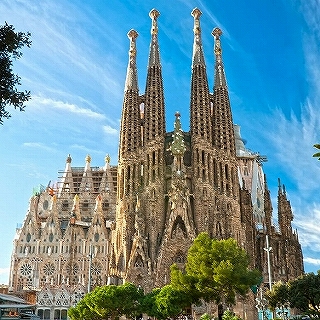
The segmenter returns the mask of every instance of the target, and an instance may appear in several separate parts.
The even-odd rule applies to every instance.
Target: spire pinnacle
[[[174,126],[173,141],[171,147],[172,154],[175,156],[183,156],[184,153],[186,149],[184,141],[183,132],[181,126],[180,118],[180,114],[181,113],[177,112],[175,114],[176,120],[175,118]]]
[[[91,161],[91,157],[88,153],[85,159],[86,163],[90,163]]]
[[[214,49],[214,53],[216,57],[215,71],[214,84],[215,87],[227,87],[225,74],[224,73],[224,69],[222,59],[222,53],[220,37],[222,35],[222,31],[221,29],[216,27],[212,32],[212,34],[215,40]]]
[[[125,87],[125,91],[130,90],[128,89],[138,90],[137,72],[136,67],[136,51],[137,53],[136,46],[136,38],[138,37],[138,33],[135,30],[131,29],[128,33],[127,35],[130,40],[129,59],[129,63],[128,63],[126,79]]]
[[[183,133],[181,126],[180,117],[180,113],[176,111],[175,116],[176,118],[174,124],[174,131],[173,136],[172,134],[173,140],[171,146],[171,151],[174,158],[175,169],[179,172],[182,170],[183,156],[186,150]]]
[[[197,8],[194,8],[192,12],[191,13],[191,14],[194,18],[194,27],[193,32],[194,30],[194,34],[200,34],[201,32],[200,23],[200,19],[199,21],[201,14],[202,16],[202,12]]]
[[[204,57],[202,47],[201,34],[200,21],[200,17],[202,13],[198,8],[194,8],[191,14],[193,16],[194,20],[194,29],[193,27],[194,35],[193,55],[193,59],[192,68],[196,65],[201,65],[205,66]]]
[[[150,17],[152,21],[151,33],[152,37],[150,45],[149,62],[148,67],[155,66],[160,66],[160,57],[158,41],[157,37],[158,33],[158,30],[157,19],[160,15],[159,11],[155,10],[157,9],[152,9],[149,14]]]
[[[151,34],[153,35],[158,33],[157,18],[160,16],[160,12],[155,9],[152,9],[149,14],[150,18],[152,19],[152,23]]]
[[[212,32],[213,37],[214,35],[215,41],[214,52],[216,56],[219,55],[221,55],[222,49],[221,51],[221,46],[220,37],[222,34],[222,30],[220,28],[216,27]]]
[[[282,193],[282,187],[280,178],[278,178],[278,193]]]

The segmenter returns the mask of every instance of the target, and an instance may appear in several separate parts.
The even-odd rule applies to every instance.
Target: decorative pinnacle
[[[153,35],[158,33],[157,18],[160,16],[160,12],[155,9],[152,9],[149,14],[150,18],[152,19],[152,23],[151,34]]]
[[[138,35],[137,31],[136,31],[132,29],[128,32],[128,34],[127,35],[130,40],[130,45],[129,56],[131,57],[135,57],[136,55],[136,48],[135,41],[138,36]]]
[[[222,30],[219,28],[217,27],[213,29],[212,34],[215,38],[220,37],[222,34]]]
[[[214,53],[217,55],[221,55],[222,50],[221,49],[220,37],[222,34],[222,30],[219,28],[217,27],[213,29],[212,34],[215,39]]]
[[[194,8],[192,12],[191,13],[191,14],[194,18],[194,34],[200,34],[201,30],[200,28],[200,24],[199,20],[201,15],[202,15],[202,13],[198,8]]]
[[[72,161],[71,155],[69,153],[68,156],[66,160],[67,163],[71,163]]]
[[[181,129],[180,116],[181,116],[179,111],[176,111],[175,116],[176,117],[174,125],[175,129],[175,130],[179,130]]]

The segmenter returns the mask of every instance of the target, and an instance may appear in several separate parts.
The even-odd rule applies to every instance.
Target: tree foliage
[[[261,276],[260,272],[249,269],[249,259],[245,250],[239,247],[234,239],[220,240],[211,239],[206,233],[202,233],[195,240],[188,252],[185,273],[178,269],[177,265],[171,266],[171,283],[161,288],[154,289],[149,293],[144,295],[142,290],[129,283],[119,286],[114,285],[98,287],[87,295],[74,307],[69,309],[68,314],[72,320],[88,320],[117,319],[123,315],[131,318],[142,313],[147,314],[160,320],[175,317],[183,313],[183,311],[193,303],[197,304],[202,299],[219,303],[224,302],[229,304],[234,303],[236,294],[244,295],[249,291],[250,287],[259,283]]]
[[[217,303],[225,302],[234,305],[236,293],[243,296],[249,291],[250,287],[259,283],[261,274],[258,270],[249,270],[249,258],[245,250],[238,246],[234,239],[221,240],[211,239],[207,233],[201,233],[195,240],[188,252],[186,267],[185,272],[180,271],[175,264],[171,270],[171,280],[172,284],[181,290],[185,290],[188,294],[192,295],[194,301],[199,301],[200,297],[206,301],[213,301]]]
[[[145,296],[142,303],[142,308],[143,312],[147,314],[160,320],[175,317],[182,313],[186,307],[191,305],[191,301],[190,297],[184,292],[175,288],[170,284],[161,288],[157,288],[153,289],[150,293]]]
[[[280,310],[276,313],[282,317],[284,317],[285,314],[290,305],[289,298],[289,291],[288,286],[280,281],[281,282],[278,282],[273,285],[271,290],[267,291],[266,296],[268,303],[269,307],[274,311],[277,309]]]
[[[313,318],[320,318],[320,269],[317,274],[312,273],[308,273],[286,283],[278,283],[274,285],[271,291],[267,292],[267,297],[269,304],[272,309],[278,308],[282,310],[284,306],[289,305],[293,308],[299,309],[303,313],[308,315]]]
[[[277,308],[281,309],[285,306],[289,306],[289,290],[288,286],[284,283],[280,282],[278,282],[273,285],[271,290],[267,291],[266,295],[269,305],[272,310],[274,310]]]
[[[231,311],[227,310],[226,310],[223,315],[222,318],[222,320],[242,320],[237,316]]]
[[[311,316],[315,316],[320,317],[320,269],[317,274],[312,273],[308,273],[297,278],[298,279],[293,280],[288,283],[289,291],[289,298],[291,306],[294,307]]]
[[[320,159],[320,152],[318,152],[314,154],[313,157],[317,157],[319,161]],[[318,149],[319,151],[320,149],[320,144],[315,144],[314,147]]]
[[[24,103],[30,99],[30,91],[18,91],[16,86],[21,84],[19,76],[13,73],[12,66],[12,59],[19,59],[22,55],[21,48],[24,46],[30,47],[31,43],[30,39],[31,33],[15,32],[14,27],[6,23],[2,26],[0,26],[0,124],[3,124],[3,119],[11,116],[7,108],[10,104],[16,109],[17,107],[20,111],[24,111]]]
[[[144,297],[143,290],[130,283],[127,283],[119,286],[112,285],[97,287],[91,292],[85,295],[85,296],[76,306],[69,309],[68,312],[68,316],[73,320],[88,320],[117,319],[124,315],[129,318],[133,317],[141,313],[141,301]]]

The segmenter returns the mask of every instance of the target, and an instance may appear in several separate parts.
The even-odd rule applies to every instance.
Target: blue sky
[[[112,164],[117,164],[117,151],[123,92],[128,58],[129,43],[127,32],[131,29],[138,31],[137,48],[138,77],[140,92],[144,92],[150,37],[151,20],[148,15],[152,8],[159,10],[159,38],[165,94],[167,130],[172,131],[175,111],[180,111],[183,129],[189,131],[189,111],[191,60],[193,40],[193,19],[190,13],[196,6],[202,11],[201,24],[209,87],[213,87],[213,65],[214,61],[212,29],[218,25],[223,31],[222,42],[223,58],[229,89],[234,122],[240,125],[242,136],[247,142],[247,148],[266,156],[269,161],[263,164],[273,199],[274,217],[277,218],[276,203],[278,177],[284,183],[295,215],[294,226],[298,231],[304,254],[306,272],[320,270],[320,162],[312,157],[314,143],[320,143],[320,4],[318,0],[253,0],[241,1],[229,0],[219,1],[189,0],[162,1],[140,0],[131,1],[79,0],[32,1],[28,0],[0,0],[0,25],[6,21],[20,31],[30,31],[32,35],[32,48],[23,50],[24,56],[14,63],[14,71],[22,77],[22,89],[32,90],[32,99],[23,113],[12,110],[12,117],[0,127],[1,152],[0,215],[1,252],[0,257],[0,283],[7,283],[13,239],[17,224],[23,222],[33,188],[58,179],[58,171],[64,169],[67,155],[71,153],[73,166],[84,166],[87,153],[92,157],[92,166],[103,166],[105,154],[110,154]]]

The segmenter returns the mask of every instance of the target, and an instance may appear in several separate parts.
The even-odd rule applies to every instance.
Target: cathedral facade
[[[251,258],[251,267],[262,270],[264,282],[287,281],[304,273],[302,252],[297,233],[292,228],[293,213],[283,185],[279,182],[277,213],[277,224],[273,220],[273,207],[262,165],[265,158],[246,149],[240,134],[240,127],[233,123],[228,90],[222,56],[221,39],[222,31],[218,28],[213,29],[215,65],[213,91],[209,88],[204,54],[202,46],[200,19],[201,13],[199,9],[192,10],[194,22],[194,37],[192,63],[190,109],[190,131],[183,131],[180,120],[184,114],[176,113],[172,132],[166,132],[164,95],[157,22],[159,12],[154,9],[150,12],[151,24],[151,38],[145,92],[139,94],[136,61],[136,41],[138,34],[134,29],[128,32],[130,47],[121,121],[118,165],[110,165],[110,158],[106,156],[104,166],[92,168],[90,155],[86,157],[84,167],[72,167],[72,158],[68,156],[65,167],[60,176],[58,184],[36,190],[31,198],[28,212],[21,228],[17,230],[12,256],[9,286],[10,291],[21,295],[25,292],[34,292],[37,299],[38,314],[43,319],[64,319],[67,308],[74,304],[87,292],[99,285],[118,284],[129,281],[141,286],[147,291],[170,283],[170,266],[175,263],[182,267],[185,263],[188,249],[199,232],[206,232],[212,237],[219,239],[234,238],[248,253]]]

